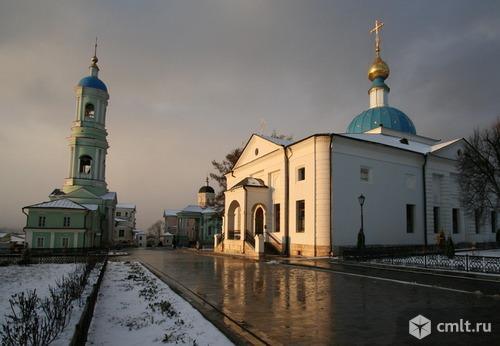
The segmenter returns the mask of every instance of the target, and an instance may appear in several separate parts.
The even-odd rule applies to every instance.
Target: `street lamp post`
[[[365,202],[366,197],[362,194],[358,197],[358,201],[360,206],[361,226],[360,230],[358,234],[358,240],[357,245],[358,249],[364,249],[365,245],[364,227],[363,212],[363,206]]]
[[[358,198],[358,201],[360,205],[361,211],[361,231],[362,233],[364,228],[363,213],[363,206],[366,198],[365,197],[362,193]]]

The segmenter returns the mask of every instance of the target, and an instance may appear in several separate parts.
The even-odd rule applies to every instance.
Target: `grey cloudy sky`
[[[274,129],[298,138],[316,132],[343,132],[352,118],[367,107],[369,82],[365,74],[373,58],[373,38],[367,33],[377,17],[385,22],[382,38],[382,55],[392,70],[387,83],[391,88],[390,103],[410,116],[420,134],[444,139],[469,135],[474,127],[486,127],[500,115],[500,1],[402,1],[264,0],[191,0],[137,1],[1,0],[0,5],[0,64],[1,68],[0,99],[2,106],[0,112],[0,226],[21,228],[25,225],[21,207],[45,200],[54,187],[61,187],[67,172],[69,154],[66,140],[74,114],[73,88],[81,77],[87,75],[94,37],[98,34],[100,76],[108,85],[110,96],[107,125],[110,145],[107,166],[107,179],[110,189],[118,192],[120,202],[135,202],[138,207],[138,227],[145,228],[161,217],[163,208],[177,208],[196,201],[196,192],[211,168],[210,160],[222,158],[228,150],[245,142],[251,133],[259,131],[263,119],[269,133]]]

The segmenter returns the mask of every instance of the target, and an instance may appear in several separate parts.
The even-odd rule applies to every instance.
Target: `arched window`
[[[94,119],[95,117],[95,108],[93,104],[91,103],[87,103],[85,106],[85,117],[88,118]]]
[[[85,155],[80,157],[80,166],[79,171],[80,173],[89,174],[91,173],[92,159],[90,156]]]

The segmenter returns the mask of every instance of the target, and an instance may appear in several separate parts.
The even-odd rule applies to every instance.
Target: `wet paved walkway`
[[[374,345],[419,343],[424,344],[485,344],[499,339],[500,331],[498,312],[500,308],[500,298],[460,292],[398,282],[394,280],[380,280],[375,278],[279,264],[275,262],[257,262],[231,257],[199,255],[194,252],[178,250],[138,250],[131,253],[131,257],[136,258],[166,273],[236,320],[241,322],[263,335],[273,344],[295,344],[308,345],[329,344],[344,345],[365,344]],[[435,322],[457,322],[461,319],[477,322],[493,322],[491,334],[468,334],[434,333],[420,341],[408,334],[409,319],[421,314]]]

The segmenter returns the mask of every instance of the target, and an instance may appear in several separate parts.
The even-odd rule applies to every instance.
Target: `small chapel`
[[[69,140],[69,163],[68,172],[62,188],[56,188],[50,194],[47,201],[27,206],[21,209],[27,218],[25,229],[27,248],[36,249],[108,247],[112,245],[115,223],[114,217],[117,200],[117,194],[108,190],[105,177],[106,169],[106,158],[108,147],[106,124],[106,113],[109,97],[108,90],[104,82],[98,77],[99,71],[97,54],[94,50],[94,55],[91,59],[90,74],[80,80],[75,88],[76,104],[75,118],[72,124]]]
[[[207,245],[212,246],[215,234],[219,234],[222,226],[222,220],[214,206],[215,194],[215,190],[209,184],[209,180],[207,176],[205,185],[199,188],[197,196],[197,204],[193,205],[188,205],[182,209],[165,209],[163,214],[165,225],[164,234],[170,236],[175,236],[177,244],[183,246]]]
[[[226,174],[228,188],[225,192],[224,226],[222,236],[215,240],[215,250],[219,252],[257,256],[264,253],[310,256],[325,256],[338,254],[341,247],[356,247],[358,231],[363,230],[366,246],[419,246],[435,244],[437,234],[441,231],[452,237],[455,243],[477,243],[494,241],[497,227],[497,213],[492,210],[480,215],[465,209],[460,203],[456,161],[465,143],[463,137],[447,141],[430,138],[418,132],[411,118],[402,111],[389,105],[389,87],[386,82],[390,72],[388,64],[382,59],[380,33],[383,23],[377,21],[372,31],[375,35],[375,58],[368,71],[368,78],[371,84],[368,90],[368,108],[353,118],[345,132],[328,132],[313,134],[299,140],[292,141],[256,134],[250,137],[240,157],[230,172]]]

